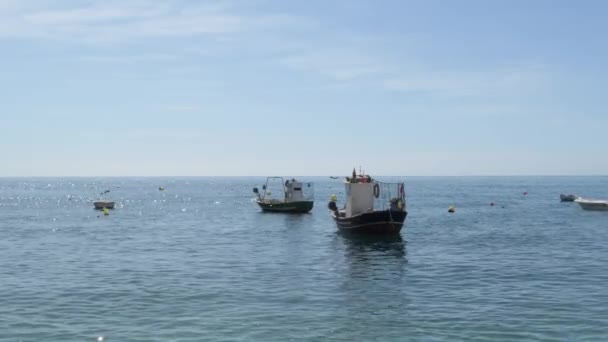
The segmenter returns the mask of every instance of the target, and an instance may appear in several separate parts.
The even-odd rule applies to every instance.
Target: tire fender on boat
[[[374,184],[373,189],[373,193],[375,198],[378,198],[380,194],[380,188],[378,184],[376,184],[378,183]]]

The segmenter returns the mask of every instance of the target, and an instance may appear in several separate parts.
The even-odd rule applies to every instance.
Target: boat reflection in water
[[[412,304],[411,290],[407,256],[406,243],[399,234],[362,234],[339,231],[334,234],[337,245],[343,245],[341,258],[342,264],[334,268],[339,284],[339,290],[335,300],[342,305],[341,316],[351,319],[361,317],[361,313],[369,313],[373,320],[373,324],[387,322],[402,324],[401,318],[408,316],[407,310]]]
[[[408,265],[406,243],[400,235],[373,235],[352,233],[336,232],[336,241],[344,245],[342,258],[343,266],[336,269],[341,276],[340,289],[341,299],[348,304],[344,314],[348,317],[355,317],[362,312],[371,310],[378,313],[389,313],[389,315],[402,314],[399,308],[404,308],[410,305],[408,279]]]
[[[345,255],[353,258],[358,261],[368,261],[376,263],[373,259],[390,257],[394,258],[403,259],[407,264],[407,258],[406,241],[399,235],[372,235],[358,234],[345,231],[337,231],[336,234],[346,247]]]

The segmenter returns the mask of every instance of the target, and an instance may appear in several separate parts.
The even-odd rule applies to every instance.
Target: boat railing
[[[388,182],[374,181],[374,210],[386,210],[390,209],[396,211],[405,210],[406,199],[405,198],[405,186],[403,182]]]
[[[314,200],[314,183],[310,182],[302,182],[301,185],[301,192],[302,196],[301,199],[306,201],[310,201]]]
[[[293,190],[293,194],[297,189],[299,193],[297,200],[310,201],[314,200],[314,183],[310,182],[301,182],[294,179],[287,179],[285,182],[283,177],[268,177],[266,182],[262,187],[261,191],[259,194],[261,200],[292,200],[288,187]]]
[[[268,202],[280,199],[282,201],[285,196],[285,189],[283,185],[283,177],[267,177],[265,184],[261,187],[261,192],[259,195],[263,201]]]

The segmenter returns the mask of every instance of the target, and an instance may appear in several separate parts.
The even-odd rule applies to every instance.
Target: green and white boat
[[[293,178],[284,182],[283,177],[268,177],[265,184],[262,188],[262,193],[257,187],[252,190],[258,196],[255,200],[263,211],[273,212],[296,213],[306,213],[312,210],[314,203],[314,188],[313,183],[300,182]],[[274,189],[276,196],[272,195]]]

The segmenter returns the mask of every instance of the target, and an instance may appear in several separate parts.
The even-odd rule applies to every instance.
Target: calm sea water
[[[574,203],[559,203],[560,192],[608,198],[608,177],[570,177],[406,178],[409,216],[400,238],[351,237],[338,234],[325,208],[331,193],[344,194],[340,180],[300,177],[315,182],[317,203],[311,215],[263,214],[252,201],[251,187],[262,184],[263,178],[146,178],[0,179],[0,341],[95,341],[101,335],[108,341],[334,341],[575,340],[608,341],[608,212],[585,212]],[[106,218],[92,208],[92,200],[107,188],[118,206]],[[456,205],[456,214],[446,213],[449,205]]]

